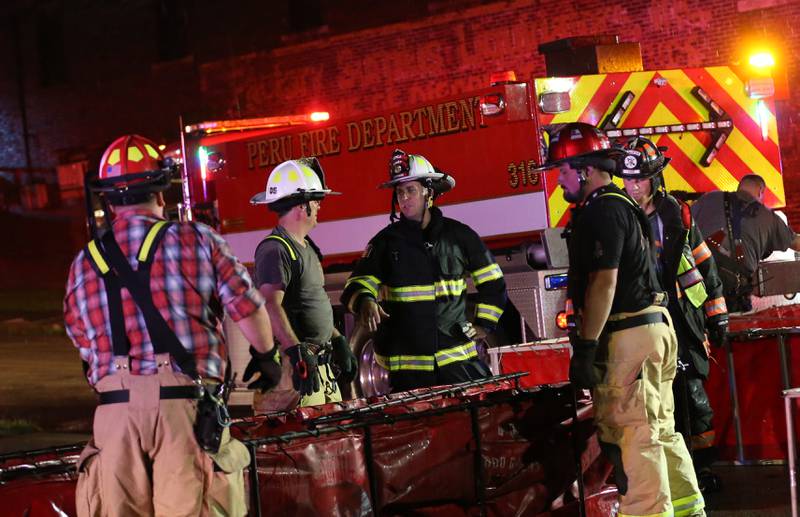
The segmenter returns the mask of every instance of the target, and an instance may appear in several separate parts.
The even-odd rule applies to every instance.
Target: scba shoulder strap
[[[302,261],[302,256],[294,243],[287,237],[274,231],[260,242],[259,246],[270,240],[274,240],[282,244],[287,251],[291,260],[291,266],[292,278],[286,287],[284,298],[289,304],[296,304],[299,300],[299,296],[300,284],[299,279],[303,272],[304,265]],[[321,251],[311,238],[306,236],[305,240],[311,247],[321,262],[323,258]]]
[[[633,212],[638,222],[644,238],[647,242],[647,252],[648,256],[647,265],[648,277],[650,281],[650,287],[653,291],[654,301],[658,294],[662,292],[661,283],[658,278],[655,268],[656,261],[655,250],[655,245],[652,234],[650,223],[647,216],[635,201],[627,195],[619,192],[601,192],[595,199],[607,197],[622,200]]]
[[[128,356],[130,351],[130,344],[125,327],[121,295],[121,288],[125,287],[142,313],[155,353],[169,353],[183,372],[193,378],[197,377],[196,365],[193,357],[181,344],[178,338],[155,306],[150,288],[150,273],[154,256],[171,224],[166,221],[159,221],[150,227],[137,254],[138,268],[134,271],[117,243],[112,230],[105,232],[100,239],[93,239],[86,247],[86,255],[95,270],[103,279],[106,291],[112,330],[112,344],[115,355]]]

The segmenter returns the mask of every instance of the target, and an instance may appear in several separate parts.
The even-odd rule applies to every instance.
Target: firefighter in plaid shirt
[[[264,303],[246,271],[219,235],[205,225],[194,223],[169,224],[163,219],[164,195],[175,168],[165,161],[152,142],[135,134],[116,139],[102,157],[99,178],[90,185],[110,202],[114,216],[109,235],[93,241],[76,256],[70,268],[64,303],[65,327],[82,359],[88,382],[98,393],[100,404],[95,412],[93,437],[80,456],[76,500],[79,515],[244,515],[246,511],[242,470],[249,461],[249,451],[224,430],[218,454],[208,454],[199,446],[193,429],[200,392],[198,382],[210,389],[225,378],[227,353],[221,327],[224,308],[253,346],[248,372],[262,373],[250,387],[265,390],[277,385],[281,372]],[[161,339],[153,339],[142,308],[127,290],[112,287],[124,277],[110,259],[114,241],[149,292],[156,310],[185,351],[190,363],[181,363]],[[191,362],[194,375],[187,375]]]

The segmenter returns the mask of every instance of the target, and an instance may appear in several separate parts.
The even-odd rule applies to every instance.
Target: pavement
[[[786,517],[790,515],[789,475],[787,465],[716,465],[713,470],[722,478],[723,490],[715,494],[711,494],[706,497],[707,513],[710,517]]]
[[[5,436],[0,437],[0,455],[23,451],[29,451],[47,448],[86,443],[89,439],[91,435],[82,433],[64,433],[42,432],[35,432],[25,434]]]

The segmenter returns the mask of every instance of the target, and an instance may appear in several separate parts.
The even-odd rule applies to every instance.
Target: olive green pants
[[[662,313],[666,322],[652,323],[605,334],[601,343],[596,364],[601,382],[594,389],[595,416],[603,449],[615,465],[620,496],[619,516],[653,516],[676,517],[704,515],[704,500],[699,490],[691,458],[683,438],[675,430],[672,385],[677,366],[677,341],[666,308],[652,306],[636,313],[621,313],[610,316],[608,321],[617,321],[648,313]]]

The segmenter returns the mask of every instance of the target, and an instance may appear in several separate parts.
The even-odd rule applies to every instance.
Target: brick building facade
[[[164,142],[178,138],[178,115],[188,120],[276,115],[325,109],[339,118],[441,97],[486,85],[491,71],[515,70],[519,78],[544,76],[544,58],[536,51],[539,43],[575,35],[618,34],[622,41],[640,41],[645,69],[728,64],[742,60],[751,41],[767,41],[780,50],[779,65],[786,68],[791,97],[778,103],[778,119],[790,219],[800,228],[800,108],[800,94],[790,88],[800,77],[800,0],[527,0],[491,1],[469,0],[411,0],[400,4],[362,0],[293,0],[266,2],[247,0],[222,4],[211,0],[19,1],[0,9],[0,59],[0,88],[0,169],[18,167],[52,167],[67,157],[96,155],[112,137],[134,131]]]

